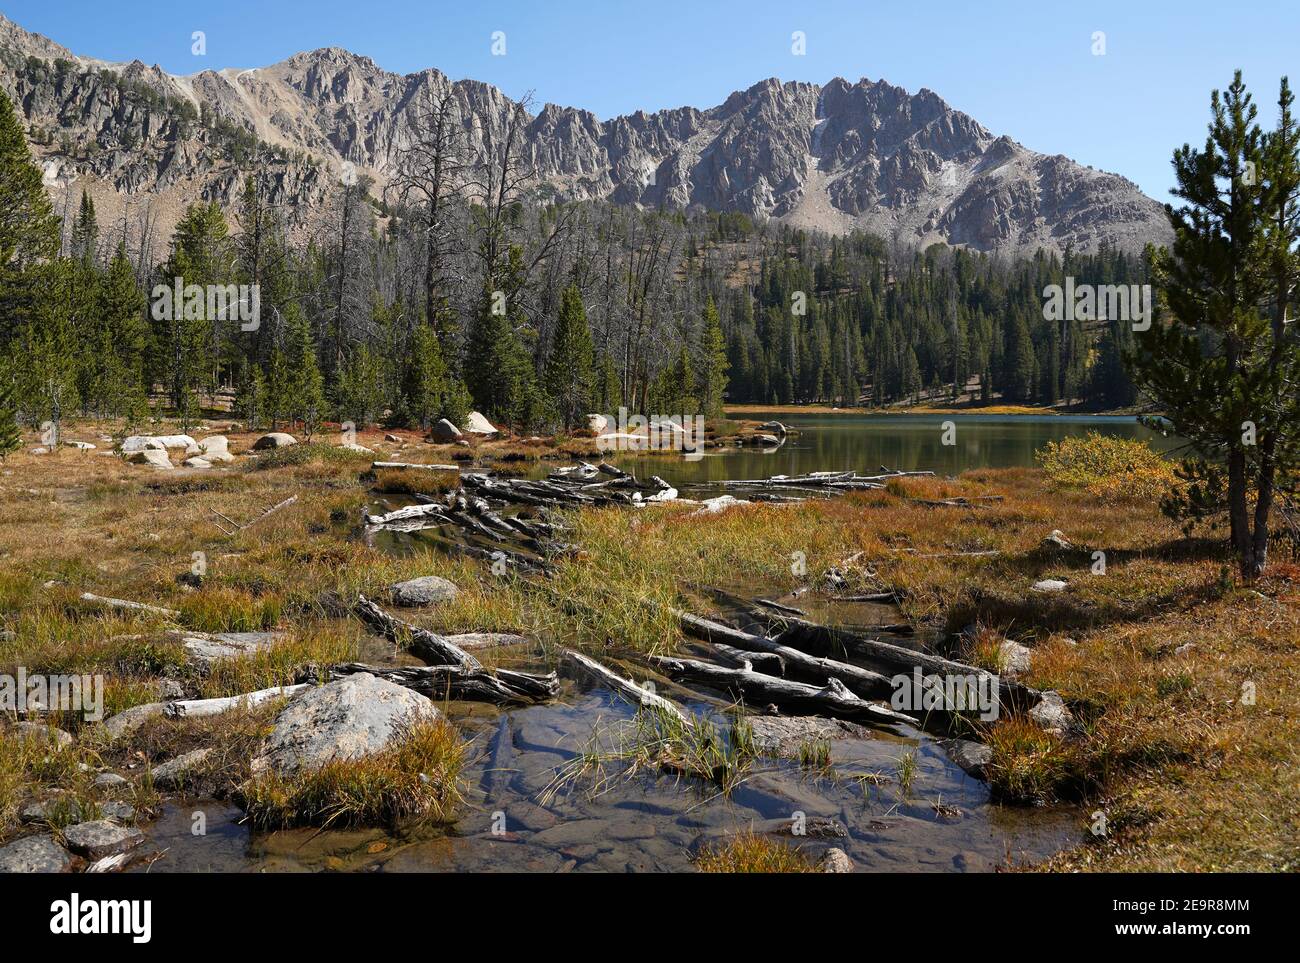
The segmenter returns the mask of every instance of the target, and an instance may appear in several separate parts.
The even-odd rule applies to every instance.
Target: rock
[[[1175,649],[1175,654],[1180,656],[1186,654],[1196,647],[1196,643],[1190,642],[1177,646]]]
[[[984,779],[987,765],[992,761],[992,749],[985,744],[963,739],[951,739],[940,742],[942,746],[948,754],[951,760],[967,773],[979,779]]]
[[[183,754],[165,762],[152,769],[152,778],[154,787],[164,789],[178,789],[183,787],[194,770],[200,766],[213,751],[211,747],[203,747]]]
[[[227,632],[214,634],[198,633],[185,633],[181,640],[186,651],[189,662],[204,671],[210,670],[215,663],[224,659],[246,657],[269,648],[283,637],[281,633],[271,632]]]
[[[748,716],[747,720],[753,734],[755,746],[761,751],[777,755],[786,756],[797,754],[800,746],[809,741],[834,741],[844,739],[864,739],[871,738],[869,730],[857,724],[841,720],[811,716]]]
[[[126,785],[129,781],[124,777],[116,773],[108,772],[97,774],[94,783],[96,786],[104,789],[114,789]]]
[[[69,848],[74,852],[88,859],[95,860],[129,851],[142,843],[144,839],[143,834],[137,829],[120,826],[106,819],[76,824],[65,828],[63,834]]]
[[[401,443],[403,439],[391,433],[387,433],[384,435],[384,439],[389,442],[396,443]]]
[[[203,454],[202,457],[211,464],[226,463],[231,463],[235,461],[235,456],[228,451],[214,451]]]
[[[425,576],[397,583],[389,587],[390,596],[394,604],[409,607],[426,606],[453,600],[459,592],[458,587],[448,580],[438,576]]]
[[[1042,593],[1054,593],[1063,592],[1067,586],[1067,582],[1059,579],[1046,579],[1035,583],[1031,590]]]
[[[823,873],[852,873],[854,869],[851,859],[841,848],[830,848],[823,854],[817,865],[818,870]]]
[[[133,732],[149,719],[161,715],[166,705],[166,702],[155,702],[135,706],[109,717],[104,724],[111,740],[120,738]]]
[[[1032,650],[1025,646],[1010,640],[1004,640],[1000,645],[998,651],[998,668],[1001,673],[1009,678],[1016,678],[1028,671],[1031,666]]]
[[[135,819],[136,811],[133,806],[126,802],[113,800],[100,804],[100,811],[103,818],[110,819],[123,823],[130,823]]]
[[[748,438],[750,444],[758,446],[779,446],[781,443],[781,439],[774,435],[767,433],[756,433]]]
[[[730,495],[723,495],[704,500],[700,503],[700,507],[690,514],[694,515],[714,514],[732,506],[750,504],[747,500],[737,498]]]
[[[212,469],[212,463],[203,457],[195,456],[184,459],[182,463],[183,467],[194,469]]]
[[[609,417],[603,414],[595,413],[587,415],[587,428],[598,435],[604,434],[610,431],[615,426]]]
[[[381,751],[411,723],[440,718],[440,713],[432,701],[408,689],[366,673],[358,673],[313,689],[299,696],[281,711],[267,740],[251,767],[254,774],[273,772],[286,776],[337,760],[356,759]]]
[[[124,439],[118,450],[124,453],[133,453],[148,450],[188,449],[197,445],[191,435],[180,435],[130,436]]]
[[[0,873],[58,873],[67,872],[72,864],[72,857],[48,835],[38,835],[25,837],[0,848]]]
[[[374,454],[373,450],[354,442],[341,444],[337,447],[350,451],[363,454]]]
[[[48,453],[49,449],[42,446],[38,446],[38,447],[31,449],[29,453],[35,455],[43,455]]]
[[[471,411],[466,418],[465,427],[465,431],[468,433],[490,437],[498,434],[498,430],[488,421],[484,415],[476,411]]]
[[[225,435],[215,435],[205,438],[199,442],[199,448],[206,456],[220,452],[224,453],[228,451],[229,441]]]
[[[781,423],[777,421],[768,421],[759,426],[759,431],[770,432],[783,437],[787,435],[788,429]]]
[[[37,740],[50,743],[60,750],[73,744],[73,739],[72,735],[58,728],[50,726],[44,723],[32,721],[23,721],[15,724],[13,730],[19,737],[29,740]]]
[[[1059,693],[1053,690],[1048,690],[1041,693],[1041,700],[1028,713],[1031,720],[1046,732],[1066,736],[1073,728],[1075,720]]]
[[[201,447],[196,443],[187,447],[184,452],[185,457],[201,455],[203,451]]]
[[[259,438],[251,448],[256,451],[260,451],[296,445],[298,440],[288,433],[280,432],[270,432]]]
[[[439,443],[452,443],[462,439],[462,432],[446,418],[440,419],[431,426],[428,437],[433,441]]]
[[[84,451],[92,450],[96,450],[97,446],[91,443],[79,441],[65,441],[64,444],[69,447]]]
[[[1041,545],[1045,548],[1065,551],[1069,551],[1073,550],[1074,546],[1064,535],[1060,530],[1053,530],[1050,534],[1043,539]]]
[[[145,464],[162,469],[170,469],[174,468],[166,451],[162,449],[147,449],[134,452],[128,456],[127,461],[133,464]]]

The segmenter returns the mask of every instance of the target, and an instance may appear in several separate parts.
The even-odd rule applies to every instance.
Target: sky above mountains
[[[442,0],[234,0],[161,4],[148,1],[0,0],[0,12],[26,29],[43,34],[80,55],[118,61],[138,59],[175,73],[270,64],[302,50],[335,45],[369,57],[384,69],[405,73],[435,66],[453,78],[486,80],[514,98],[532,90],[537,100],[590,110],[601,117],[687,105],[706,108],[766,77],[823,83],[834,77],[885,79],[913,91],[926,86],[994,132],[1008,134],[1028,147],[1126,176],[1163,202],[1172,183],[1169,160],[1176,145],[1203,142],[1211,88],[1227,86],[1235,67],[1243,68],[1266,124],[1274,119],[1278,79],[1289,72],[1300,86],[1300,5],[1290,0],[1255,0],[1239,8],[1203,0],[1090,3],[1082,8],[1021,0],[922,3],[828,0],[807,4],[761,0],[713,2],[663,0],[653,3],[498,0],[489,6]],[[203,31],[207,53],[194,54],[194,31]]]

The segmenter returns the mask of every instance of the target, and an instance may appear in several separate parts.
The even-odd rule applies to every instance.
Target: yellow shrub
[[[1175,481],[1173,465],[1141,441],[1105,436],[1094,431],[1083,437],[1071,437],[1058,442],[1050,442],[1036,453],[1036,458],[1053,484],[1062,488],[1080,489],[1094,495],[1105,497],[1160,498]]]

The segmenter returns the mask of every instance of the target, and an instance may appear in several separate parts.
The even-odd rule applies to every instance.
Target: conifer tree
[[[30,317],[34,290],[31,267],[57,254],[60,240],[59,222],[43,185],[41,171],[32,160],[24,135],[22,124],[7,96],[0,89],[0,338],[9,340],[21,318]]]
[[[705,305],[700,343],[701,370],[698,382],[701,413],[706,417],[721,417],[723,398],[728,382],[728,358],[720,321],[713,299],[709,297]]]
[[[14,387],[12,378],[5,372],[0,372],[0,461],[22,446],[22,436],[17,420],[17,409],[14,398]]]
[[[563,291],[553,346],[545,367],[544,382],[551,402],[564,429],[569,430],[584,422],[591,401],[594,363],[592,342],[580,293],[576,285],[571,284]]]
[[[1252,580],[1264,571],[1267,562],[1271,509],[1278,477],[1293,477],[1300,465],[1300,348],[1294,322],[1300,266],[1296,252],[1300,239],[1300,148],[1288,82],[1282,80],[1277,129],[1265,134],[1256,122],[1257,111],[1238,70],[1226,91],[1211,94],[1212,123],[1203,148],[1180,147],[1172,159],[1182,205],[1166,207],[1175,235],[1172,253],[1160,261],[1158,277],[1169,311],[1169,321],[1136,334],[1131,361],[1136,382],[1158,404],[1175,431],[1190,440],[1197,456],[1182,465],[1188,487],[1163,505],[1170,514],[1193,519],[1226,510],[1231,544],[1242,578]]]

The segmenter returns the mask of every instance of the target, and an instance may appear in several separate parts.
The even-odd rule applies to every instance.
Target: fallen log
[[[832,678],[822,687],[774,677],[750,670],[728,668],[698,661],[666,657],[652,657],[650,661],[675,681],[694,682],[725,690],[744,699],[750,707],[771,704],[805,714],[818,714],[882,724],[916,726],[916,721],[900,712],[860,698],[837,679]]]
[[[363,595],[359,595],[355,610],[359,617],[395,644],[404,645],[415,655],[431,665],[456,665],[473,670],[482,670],[483,666],[478,660],[443,636],[393,617]]]
[[[447,641],[459,648],[466,650],[521,645],[530,643],[529,639],[521,635],[510,633],[482,632],[472,632],[450,635],[445,637]]]
[[[371,467],[372,471],[376,469],[403,470],[408,469],[438,471],[449,471],[459,473],[460,469],[458,465],[431,464],[409,463],[385,461],[373,461]]]
[[[100,596],[86,591],[79,597],[83,601],[104,605],[112,608],[133,611],[142,611],[174,619],[180,615],[180,611],[154,605],[109,597]]]
[[[888,698],[894,689],[890,679],[879,673],[850,664],[813,656],[805,652],[765,637],[756,635],[679,610],[672,610],[683,630],[692,635],[710,642],[723,642],[739,649],[771,653],[780,656],[786,668],[825,684],[836,678],[857,695],[868,698]]]
[[[999,679],[999,700],[1004,704],[1024,709],[1032,708],[1041,698],[1039,691],[1020,683],[996,675],[985,669],[910,648],[871,638],[846,630],[796,618],[781,617],[782,631],[774,638],[783,643],[813,647],[820,651],[829,648],[850,651],[897,670],[921,669],[924,673],[949,676],[988,676]]]
[[[783,678],[785,674],[785,665],[781,656],[771,653],[749,651],[714,641],[711,646],[725,661],[738,668],[746,668]]]
[[[565,661],[569,662],[597,681],[612,689],[639,708],[650,708],[659,710],[675,717],[689,727],[692,723],[687,713],[671,701],[619,675],[596,660],[570,649],[565,649],[562,654]]]
[[[290,697],[310,687],[307,683],[269,688],[235,696],[218,698],[194,700],[181,700],[170,702],[163,708],[163,715],[170,718],[193,718],[217,715],[236,708],[250,708],[272,699]]]
[[[487,702],[499,705],[532,704],[548,701],[558,695],[559,685],[556,673],[542,675],[503,669],[492,671],[453,665],[386,667],[352,663],[342,663],[326,667],[327,680],[359,673],[368,673],[417,692],[436,702],[446,700]]]

